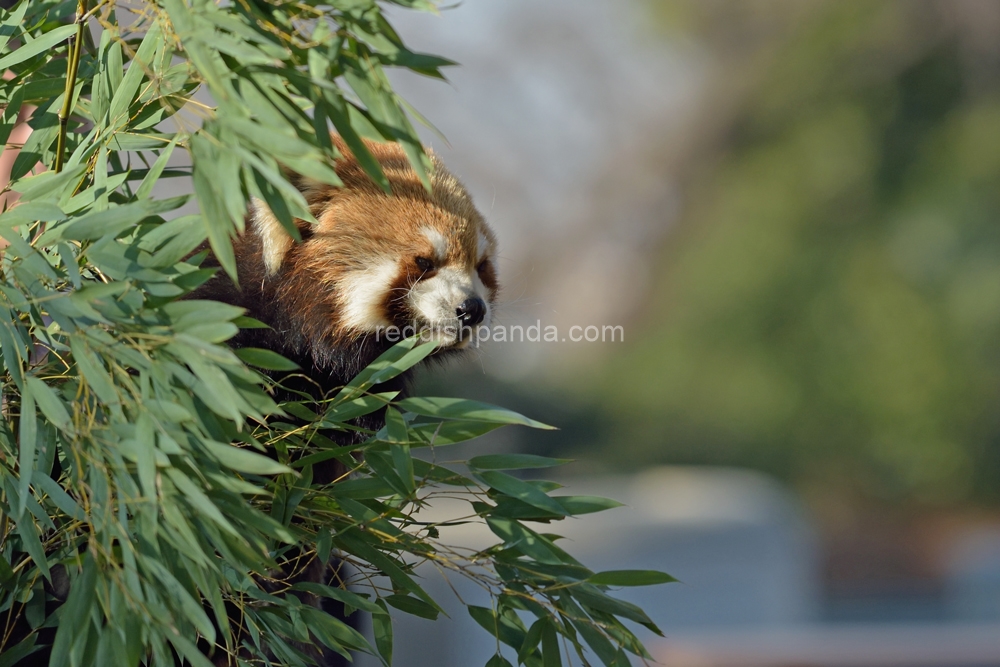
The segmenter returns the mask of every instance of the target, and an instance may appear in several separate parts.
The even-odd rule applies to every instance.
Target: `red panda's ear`
[[[250,203],[250,222],[252,230],[260,237],[262,245],[262,254],[267,274],[272,275],[276,274],[285,256],[292,246],[294,241],[287,231],[264,202],[253,196]]]

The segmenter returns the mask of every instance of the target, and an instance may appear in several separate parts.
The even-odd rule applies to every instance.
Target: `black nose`
[[[461,322],[462,326],[475,326],[481,323],[484,319],[487,307],[484,301],[477,297],[467,299],[460,304],[456,310],[456,314]]]

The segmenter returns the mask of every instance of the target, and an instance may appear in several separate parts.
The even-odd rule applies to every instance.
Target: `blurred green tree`
[[[690,161],[681,223],[668,240],[637,343],[610,360],[602,384],[614,434],[607,447],[636,465],[651,462],[740,464],[775,472],[807,489],[851,489],[874,499],[936,504],[997,500],[1000,477],[1000,227],[1000,67],[985,5],[932,2],[671,2],[652,5],[664,24],[701,41],[724,76],[719,108],[708,110],[700,158]]]

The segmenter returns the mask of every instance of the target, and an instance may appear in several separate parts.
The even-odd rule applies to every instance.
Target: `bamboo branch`
[[[78,0],[77,16],[76,21],[78,30],[69,47],[67,62],[67,75],[63,105],[58,115],[59,123],[54,170],[57,174],[62,171],[68,121],[72,108],[83,38],[83,34],[86,22],[86,0]]]

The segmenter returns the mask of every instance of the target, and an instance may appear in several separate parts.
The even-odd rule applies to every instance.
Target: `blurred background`
[[[397,27],[413,47],[456,59],[448,84],[399,77],[398,89],[448,137],[426,131],[426,139],[469,187],[500,238],[503,293],[497,324],[548,327],[623,326],[624,342],[486,342],[468,361],[422,377],[423,390],[498,402],[560,427],[560,432],[502,431],[475,451],[522,451],[575,458],[560,474],[571,491],[596,489],[631,506],[578,521],[572,549],[601,563],[662,568],[685,582],[636,593],[669,637],[650,644],[667,664],[1000,664],[1000,87],[1000,3],[990,0],[516,0],[468,1],[433,16],[398,12]]]

